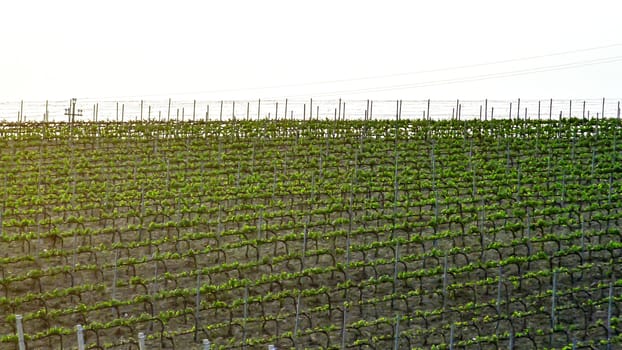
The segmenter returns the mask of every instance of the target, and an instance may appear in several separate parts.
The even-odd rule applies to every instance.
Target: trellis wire
[[[219,121],[238,119],[235,110],[236,104],[247,104],[246,118],[250,118],[250,109],[257,108],[257,119],[265,119],[269,114],[275,119],[287,119],[288,111],[292,118],[297,120],[330,119],[334,115],[336,120],[391,119],[394,115],[394,100],[352,100],[334,99],[317,100],[309,99],[255,100],[174,100],[170,98],[165,100],[132,99],[115,101],[111,100],[85,99],[78,101],[78,106],[86,110],[92,107],[93,112],[76,119],[76,121],[120,121],[145,120],[145,107],[148,111],[146,120],[152,120],[151,114],[157,112],[159,121],[179,120],[181,113],[181,119],[194,122],[209,119],[209,108],[219,108]],[[582,113],[577,116],[585,118],[595,114],[601,117],[620,117],[620,100],[615,98],[585,99],[541,99],[493,100],[487,98],[480,100],[400,100],[400,119],[446,119],[452,118],[452,112],[456,120],[477,119],[488,120],[490,111],[495,107],[500,115],[518,119],[522,106],[524,111],[538,111],[526,114],[525,118],[540,119],[542,104],[549,109],[549,119],[553,119],[554,113],[564,117],[573,117],[572,106],[578,104],[582,105]],[[66,121],[64,110],[68,104],[67,100],[45,101],[14,101],[0,102],[0,120],[19,123],[43,121]],[[279,116],[278,104],[286,105],[284,117]],[[193,118],[184,118],[185,110],[192,110]],[[312,115],[316,106],[316,116]],[[517,105],[516,112],[512,113]]]

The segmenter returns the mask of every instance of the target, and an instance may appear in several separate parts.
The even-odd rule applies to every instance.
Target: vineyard
[[[620,226],[622,219],[621,119],[571,119],[553,120],[281,120],[77,122],[71,123],[3,123],[0,135],[0,349],[77,349],[77,324],[82,326],[86,349],[139,349],[138,334],[143,332],[147,349],[203,349],[202,339],[209,339],[212,349],[264,349],[273,343],[277,348],[388,349],[434,348],[438,349],[561,348],[607,349],[621,347],[622,278]],[[17,322],[23,325],[24,343],[20,344]]]

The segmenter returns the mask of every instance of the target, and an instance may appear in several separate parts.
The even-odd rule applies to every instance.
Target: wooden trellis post
[[[77,98],[73,98],[70,100],[70,104],[69,108],[66,108],[65,111],[64,115],[68,116],[68,122],[71,123],[75,122],[75,117],[84,115],[81,113],[83,113],[82,109],[76,109]]]

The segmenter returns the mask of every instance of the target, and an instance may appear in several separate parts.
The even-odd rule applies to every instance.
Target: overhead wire
[[[445,85],[485,80],[503,78],[524,75],[534,74],[546,72],[572,69],[595,65],[612,63],[622,61],[622,56],[612,56],[591,60],[579,61],[557,65],[543,66],[519,70],[515,70],[456,78],[433,80],[415,83],[393,85],[389,85],[359,89],[350,89],[338,90],[327,92],[309,93],[302,95],[286,95],[281,97],[305,97],[311,95],[315,97],[326,96],[332,96],[342,94],[354,94],[409,89],[434,86]]]
[[[614,43],[607,45],[597,46],[544,54],[470,64],[422,70],[389,74],[342,79],[275,85],[250,87],[246,88],[234,88],[209,90],[186,92],[178,92],[138,95],[113,96],[105,97],[103,99],[133,98],[131,97],[164,97],[224,93],[257,91],[312,86],[354,82],[400,77],[404,77],[414,75],[443,72],[496,65],[554,57],[618,47],[622,47],[622,43]],[[351,90],[344,90],[329,92],[320,92],[312,95],[318,96],[327,94],[344,93],[351,91],[385,91],[395,89],[392,87],[400,87],[403,85],[390,85],[392,86],[363,89]],[[477,78],[478,76],[471,77],[448,79],[410,84],[406,85],[417,85],[426,86],[439,85],[440,82],[449,81],[447,84],[452,84],[467,79]],[[586,65],[601,64],[599,63],[591,63]],[[506,74],[507,72],[492,74]],[[528,74],[534,74],[539,72],[533,72]],[[492,77],[484,79],[494,79]],[[92,97],[82,97],[87,99]]]

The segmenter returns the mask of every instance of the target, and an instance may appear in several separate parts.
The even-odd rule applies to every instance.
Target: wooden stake
[[[370,121],[372,119],[373,111],[373,101],[374,100],[370,101],[369,118]],[[428,113],[429,111],[429,99],[428,101]]]
[[[26,349],[24,337],[23,327],[22,322],[23,317],[20,313],[15,315],[16,322],[16,326],[18,337],[18,344],[19,350],[24,350]]]
[[[400,316],[396,314],[395,320],[396,318],[394,329],[394,340],[393,349],[395,350],[399,350],[400,346],[400,341],[399,343],[400,335],[400,330],[399,326],[400,320]],[[396,259],[395,267],[397,268],[397,261]],[[397,274],[394,275],[397,276]]]
[[[551,305],[551,313],[550,317],[551,323],[551,329],[554,329],[556,324],[557,324],[556,316],[557,286],[557,271],[554,271],[553,274],[552,288]],[[551,336],[552,338],[552,333]]]
[[[78,349],[80,350],[84,350],[85,348],[84,340],[83,329],[82,325],[78,324],[76,327],[77,331],[77,335]]]
[[[145,343],[145,335],[143,332],[139,332],[138,334],[139,350],[146,350]]]
[[[459,104],[458,107],[458,120],[461,120],[461,104]]]
[[[339,113],[337,117],[336,116],[336,120],[341,119],[341,97],[339,100],[338,113]]]
[[[195,305],[195,328],[194,337],[195,341],[198,340],[198,336],[200,320],[199,312],[200,302],[200,286],[201,286],[200,282],[201,270],[197,270],[196,288]],[[202,344],[205,344],[207,340],[208,345],[210,340],[204,339]]]
[[[428,120],[431,120],[430,111],[430,99],[428,99],[427,102],[427,112],[426,114],[428,118]]]
[[[168,109],[167,120],[170,120],[171,104],[172,101],[171,98],[169,98],[168,103]]]

